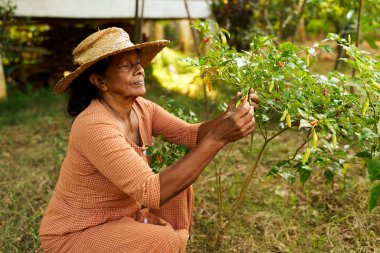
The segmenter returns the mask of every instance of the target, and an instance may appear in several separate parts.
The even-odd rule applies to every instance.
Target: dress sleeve
[[[73,138],[74,146],[80,154],[86,158],[93,166],[109,180],[124,192],[146,207],[158,209],[160,201],[160,188],[159,175],[153,173],[148,165],[143,159],[126,140],[124,135],[119,127],[113,122],[110,123],[110,120],[91,120],[89,121],[82,117],[81,119],[76,119],[72,127],[71,136]]]
[[[158,105],[152,102],[153,109],[152,122],[152,127],[153,135],[156,136],[161,135],[165,136],[166,140],[170,142],[179,145],[183,145],[192,148],[196,145],[197,139],[198,131],[200,124],[190,124],[175,116],[171,114]]]

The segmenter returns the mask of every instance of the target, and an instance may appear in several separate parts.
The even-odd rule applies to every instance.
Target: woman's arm
[[[159,173],[160,181],[160,205],[162,205],[191,185],[198,177],[209,162],[213,159],[220,149],[224,147],[228,143],[237,140],[246,136],[252,132],[255,126],[254,113],[254,107],[247,103],[220,115],[217,119],[204,125],[202,135],[197,145],[182,159],[173,164]]]

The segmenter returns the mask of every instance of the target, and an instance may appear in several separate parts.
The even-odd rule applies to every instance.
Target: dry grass
[[[243,204],[236,214],[224,214],[224,228],[220,230],[220,223],[218,219],[218,204],[213,170],[210,166],[195,185],[196,193],[196,209],[194,217],[194,224],[193,239],[188,252],[337,252],[380,252],[380,213],[378,208],[371,213],[368,212],[367,202],[368,190],[368,180],[361,169],[353,168],[347,176],[345,182],[342,178],[336,177],[333,187],[324,185],[322,173],[318,171],[313,171],[312,178],[303,187],[298,181],[294,185],[279,179],[266,180],[266,174],[274,161],[291,155],[290,148],[300,142],[294,132],[280,137],[268,149],[250,187]],[[248,146],[247,141],[241,141],[232,152],[230,163],[224,173],[229,175],[223,178],[223,186],[224,206],[227,211],[236,197],[240,185],[241,178],[245,176],[247,165],[241,163],[242,152],[241,147]],[[260,140],[257,134],[254,143],[260,144]]]
[[[364,172],[359,169],[352,169],[345,182],[341,179],[335,180],[333,189],[324,185],[320,172],[314,170],[311,181],[302,187],[298,181],[293,185],[277,179],[266,181],[265,176],[273,162],[290,155],[289,148],[299,141],[296,134],[290,133],[271,143],[250,186],[243,205],[235,215],[225,215],[223,221],[223,229],[219,227],[217,197],[215,189],[214,167],[210,165],[195,184],[196,196],[196,205],[191,242],[187,252],[380,252],[380,208],[369,213],[367,208],[368,180]],[[0,106],[0,252],[35,252],[39,248],[38,227],[58,176],[60,163],[65,151],[70,121],[63,118],[62,99],[52,95],[48,92],[24,97],[14,102],[10,101]],[[247,151],[248,139],[236,143],[223,171],[222,183],[225,209],[228,209],[238,193],[243,178],[246,174],[248,163],[246,158],[252,155]],[[261,139],[256,135],[254,149],[256,153]],[[224,155],[227,150],[223,150],[219,156]]]

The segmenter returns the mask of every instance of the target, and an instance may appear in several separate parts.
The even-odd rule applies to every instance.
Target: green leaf
[[[361,132],[362,133],[357,134],[359,138],[360,141],[369,140],[371,140],[377,138],[377,134],[376,134],[370,129],[366,127],[364,127]]]
[[[333,51],[331,47],[332,46],[326,45],[322,45],[320,46],[323,51],[327,53],[331,53]]]
[[[370,158],[371,160],[372,156],[368,151],[363,151],[358,153],[357,152],[356,156],[362,158]]]
[[[310,123],[307,121],[303,119],[300,120],[299,129],[304,128],[308,128],[312,127]]]
[[[377,184],[371,188],[370,192],[369,201],[369,209],[370,211],[377,206],[380,206],[380,183]]]
[[[295,179],[295,176],[290,173],[286,171],[281,172],[277,173],[283,178],[288,181],[292,183],[294,183]]]
[[[370,160],[368,163],[368,171],[369,177],[371,181],[372,182],[376,180],[380,180],[380,160]]]
[[[376,41],[376,40],[369,36],[365,37],[366,42],[367,41],[371,48],[378,50],[379,50],[379,46],[377,46]]]
[[[334,176],[333,172],[331,170],[327,169],[324,173],[325,183],[327,185],[331,184],[332,181]]]
[[[311,174],[311,168],[309,166],[303,165],[300,170],[299,172],[300,178],[301,183],[304,184],[309,178]]]
[[[308,118],[309,116],[310,115],[306,113],[306,112],[299,108],[297,108],[298,111],[303,118]]]

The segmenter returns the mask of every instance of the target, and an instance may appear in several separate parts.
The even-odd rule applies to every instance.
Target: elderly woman
[[[255,125],[253,114],[257,103],[246,103],[236,108],[234,98],[228,110],[213,120],[199,124],[191,125],[173,116],[154,103],[142,98],[145,94],[144,67],[170,42],[165,40],[149,42],[134,45],[125,31],[119,28],[108,28],[94,33],[81,42],[73,52],[74,62],[78,65],[77,69],[58,82],[54,91],[58,93],[68,92],[68,113],[74,117],[69,139],[67,154],[62,165],[59,178],[40,227],[40,238],[44,252],[184,252],[189,235],[193,205],[193,194],[191,186],[206,166],[227,143],[235,141],[251,133]],[[169,142],[185,145],[192,149],[187,155],[159,173],[155,175],[149,167],[145,146],[153,144],[153,136],[164,135]],[[257,96],[251,93],[251,98],[257,102]]]

